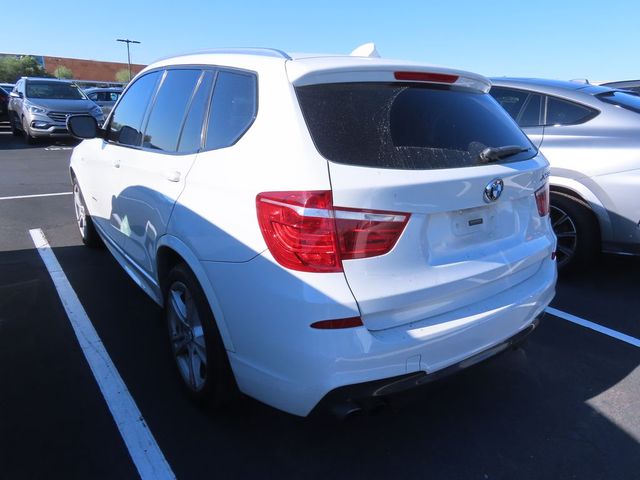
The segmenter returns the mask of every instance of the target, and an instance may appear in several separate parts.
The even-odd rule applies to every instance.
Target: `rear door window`
[[[522,127],[532,127],[541,125],[541,109],[543,96],[539,94],[530,93],[525,104],[517,119],[518,124]]]
[[[542,95],[532,92],[504,87],[492,87],[490,93],[498,102],[521,127],[532,127],[541,125],[541,117]]]
[[[535,148],[510,117],[489,94],[422,84],[366,82],[310,85],[296,88],[298,99],[308,128],[318,151],[326,158],[334,162],[361,166],[397,169],[443,169],[475,166],[481,164],[480,154],[485,148],[517,145],[529,150],[498,160],[499,164],[532,158],[536,153]]]
[[[157,71],[143,76],[137,80],[129,88],[114,112],[107,133],[107,140],[128,146],[140,146],[142,139],[142,123],[148,106],[156,87],[157,82],[161,72]]]
[[[520,90],[501,87],[492,87],[490,93],[509,114],[513,118],[516,120],[525,103],[530,93]]]
[[[257,112],[257,85],[255,75],[228,71],[220,71],[217,76],[214,88],[206,139],[206,149],[216,149],[230,146],[237,142],[253,123]]]
[[[198,80],[203,72],[198,69],[174,69],[168,70],[160,87],[150,114],[144,136],[143,147],[166,152],[176,152],[181,129],[187,110]]]

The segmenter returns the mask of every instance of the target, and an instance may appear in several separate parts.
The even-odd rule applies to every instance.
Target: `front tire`
[[[76,179],[74,177],[73,184],[73,190],[74,206],[76,217],[76,221],[83,242],[86,246],[94,248],[100,246],[101,242],[94,225],[91,217],[88,212],[81,190]]]
[[[583,270],[589,265],[598,252],[600,243],[597,221],[595,216],[589,207],[580,200],[565,194],[552,191],[550,201],[550,214],[552,226],[557,238],[557,262],[559,271],[572,272]]]
[[[178,264],[169,273],[165,283],[164,314],[169,336],[171,352],[183,386],[189,397],[198,404],[216,408],[226,405],[237,395],[237,389],[224,345],[205,295],[191,270],[184,264]]]
[[[22,125],[23,129],[23,133],[25,141],[27,145],[35,145],[37,141],[37,139],[30,134],[29,129],[24,123],[24,118],[23,121]]]

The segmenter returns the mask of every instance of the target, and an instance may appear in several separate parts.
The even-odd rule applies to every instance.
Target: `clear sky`
[[[24,4],[16,4],[20,13],[15,22],[7,9],[0,36],[0,52],[34,54],[126,62],[126,47],[115,38],[130,38],[143,42],[132,47],[132,62],[147,64],[160,57],[202,49],[232,46],[266,46],[293,52],[315,52],[348,53],[359,44],[374,41],[382,57],[414,60],[466,69],[490,76],[532,76],[562,79],[618,80],[640,78],[640,0],[554,0],[502,0],[498,1],[436,0],[386,0],[382,1],[330,0],[311,2],[284,0],[235,0],[216,1],[177,0],[162,2],[112,0],[74,3],[45,0],[31,0]]]

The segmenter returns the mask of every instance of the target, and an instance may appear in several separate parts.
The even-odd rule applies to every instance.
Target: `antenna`
[[[361,45],[354,49],[350,54],[350,56],[364,57],[373,58],[380,58],[380,54],[378,52],[374,43],[370,42]]]

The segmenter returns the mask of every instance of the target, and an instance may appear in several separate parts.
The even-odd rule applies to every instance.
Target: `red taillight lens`
[[[318,321],[311,324],[311,327],[317,329],[341,329],[358,327],[363,325],[362,319],[359,317],[350,317],[352,318],[337,319]]]
[[[421,72],[400,71],[398,72],[394,72],[394,76],[396,80],[411,81],[418,81],[453,84],[460,78],[456,75],[439,73]]]
[[[342,272],[342,260],[371,257],[387,253],[393,248],[409,219],[409,214],[376,211],[333,208],[331,191],[301,191],[299,192],[267,192],[259,194],[256,199],[258,218],[262,234],[271,253],[279,264],[294,270],[313,272]]]
[[[342,260],[372,257],[388,253],[393,247],[402,233],[409,218],[408,214],[386,212],[344,209],[337,208],[334,212],[340,252]]]
[[[536,201],[538,212],[541,217],[549,214],[549,202],[550,198],[549,189],[549,184],[545,182],[545,185],[537,190],[535,194]]]

